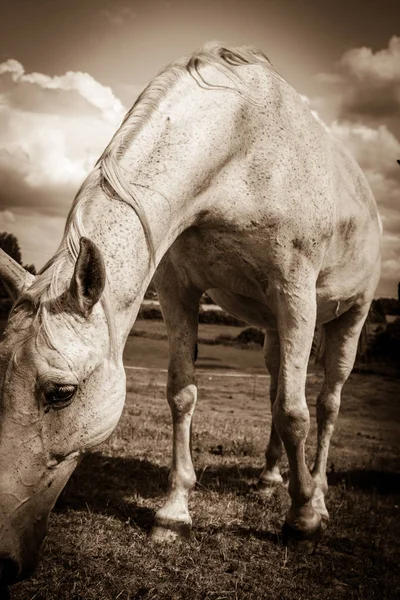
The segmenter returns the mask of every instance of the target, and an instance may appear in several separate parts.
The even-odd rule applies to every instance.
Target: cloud
[[[70,71],[61,76],[51,77],[41,73],[34,73],[26,74],[22,65],[13,58],[0,65],[0,92],[5,100],[14,107],[31,112],[65,114],[67,108],[68,115],[71,111],[88,111],[95,115],[98,110],[103,119],[114,124],[121,119],[124,114],[125,110],[121,103],[114,95],[111,88],[102,85],[87,73]]]
[[[372,120],[394,118],[400,118],[400,37],[394,36],[390,40],[387,48],[375,52],[370,48],[364,47],[351,49],[345,52],[336,65],[335,72],[318,74],[319,81],[330,84],[341,93],[340,118]]]
[[[122,105],[109,88],[103,86],[88,74],[70,72],[62,76],[50,77],[41,73],[26,74],[21,64],[14,60],[10,60],[0,65],[0,200],[3,207],[25,206],[39,208],[49,214],[65,214],[74,194],[113,134],[125,111]]]
[[[374,128],[358,123],[334,121],[330,127],[331,133],[341,141],[352,153],[366,174],[370,184],[380,205],[400,209],[400,168],[395,157],[400,156],[400,142],[388,129],[384,124]]]
[[[26,73],[20,63],[12,59],[0,64],[0,205],[3,210],[0,214],[0,227],[5,230],[18,230],[21,236],[21,247],[25,236],[32,238],[31,233],[19,226],[21,219],[32,228],[34,219],[65,218],[77,190],[117,128],[125,112],[124,107],[109,88],[102,85],[87,73],[73,72],[53,77],[40,73]],[[39,246],[48,248],[38,236],[37,242],[31,240],[29,247],[33,249],[37,245],[36,253],[44,255]],[[15,216],[14,223],[10,219],[10,214]],[[42,263],[52,254],[43,258]]]
[[[11,224],[15,222],[16,219],[14,214],[10,211],[8,210],[4,210],[6,211],[0,211],[0,228],[4,228]]]
[[[114,6],[113,10],[105,9],[100,10],[100,15],[106,19],[110,23],[115,26],[119,27],[127,23],[127,22],[135,20],[137,17],[136,11],[132,9],[132,7],[126,5],[120,6]]]
[[[354,156],[364,171],[375,197],[382,220],[383,228],[382,259],[382,275],[378,290],[379,295],[396,296],[397,282],[400,278],[400,168],[395,158],[400,155],[400,142],[388,129],[384,124],[375,128],[357,123],[335,121],[330,127],[331,133],[340,140],[343,144]]]
[[[365,173],[375,196],[382,219],[384,232],[382,247],[382,277],[378,287],[378,294],[395,296],[400,275],[400,167],[397,161],[400,157],[400,37],[394,36],[389,40],[387,47],[377,51],[367,47],[349,49],[341,56],[331,72],[319,74],[317,78],[326,88],[326,101],[331,113],[335,115],[329,127],[332,134],[339,139],[355,157]],[[311,99],[311,106],[315,107],[315,103]]]
[[[54,254],[61,240],[65,224],[65,218],[58,216],[50,216],[39,212],[24,208],[17,207],[13,214],[14,219],[12,223],[4,222],[1,211],[0,214],[0,231],[7,231],[12,233],[17,237],[21,249],[23,264],[32,263],[39,268]]]

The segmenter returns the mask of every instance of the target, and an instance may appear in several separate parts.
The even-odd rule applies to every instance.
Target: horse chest
[[[268,261],[266,255],[261,261],[257,246],[249,240],[236,238],[235,232],[222,234],[216,231],[200,232],[194,228],[187,231],[178,238],[170,250],[170,254],[175,264],[179,264],[193,282],[201,289],[217,288],[232,293],[239,294],[253,298],[258,301],[265,300],[265,290],[268,285]]]

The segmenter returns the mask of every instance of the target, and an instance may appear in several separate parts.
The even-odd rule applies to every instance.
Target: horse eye
[[[61,385],[55,384],[51,389],[47,391],[44,395],[48,407],[56,409],[60,409],[65,407],[69,405],[72,401],[72,399],[76,391],[77,387],[76,385]]]

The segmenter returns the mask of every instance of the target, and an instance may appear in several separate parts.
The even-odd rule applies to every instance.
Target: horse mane
[[[151,81],[139,96],[124,118],[120,127],[113,137],[101,156],[98,162],[102,162],[111,154],[115,153],[120,156],[129,146],[133,137],[137,134],[147,121],[174,84],[188,74],[195,79],[199,86],[209,89],[228,89],[234,92],[243,94],[237,86],[243,80],[235,67],[246,65],[261,65],[268,68],[276,77],[280,77],[273,69],[269,59],[261,51],[251,47],[244,47],[232,49],[228,49],[218,42],[209,42],[190,56],[181,58],[165,68],[155,77]],[[232,81],[233,86],[220,86],[207,83],[199,70],[206,65],[215,67]]]
[[[62,303],[62,291],[59,284],[60,275],[65,269],[73,267],[79,254],[80,238],[86,234],[82,218],[83,208],[99,185],[111,201],[117,198],[131,206],[137,215],[143,228],[149,251],[150,260],[155,264],[155,249],[148,219],[138,197],[136,185],[128,184],[119,159],[129,147],[135,136],[146,123],[174,84],[188,75],[192,77],[200,87],[208,89],[225,89],[239,94],[252,101],[250,93],[240,86],[243,80],[237,67],[248,65],[259,65],[269,70],[274,77],[282,79],[273,69],[269,60],[261,51],[251,47],[228,49],[218,42],[210,42],[188,57],[181,58],[161,71],[147,86],[127,113],[120,126],[98,160],[94,169],[82,184],[76,195],[66,223],[61,243],[55,254],[39,272],[39,276],[28,291],[21,295],[13,307],[13,312],[24,303],[30,303],[35,313],[33,324],[35,332],[41,335],[47,346],[55,349],[55,343],[50,324],[49,311],[60,313],[64,310]],[[110,355],[115,356],[117,351],[115,323],[110,301],[110,288],[108,281],[100,301],[108,326],[110,338]],[[225,75],[232,84],[226,86],[216,85],[206,82],[200,70],[205,66],[212,66]]]

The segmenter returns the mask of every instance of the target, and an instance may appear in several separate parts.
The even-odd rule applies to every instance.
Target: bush
[[[221,310],[209,310],[200,308],[199,322],[209,324],[221,324],[242,327],[246,324],[236,318]],[[138,314],[138,318],[147,319],[162,319],[162,313],[160,307],[156,305],[144,306],[142,305]]]
[[[248,327],[242,331],[236,338],[236,342],[242,344],[246,344],[253,343],[262,346],[264,342],[264,338],[265,336],[263,331],[257,328],[253,327]]]
[[[393,322],[387,324],[386,329],[376,334],[368,344],[367,354],[367,358],[380,359],[384,359],[385,361],[394,362],[400,366],[400,319],[397,319]]]
[[[199,323],[212,324],[220,324],[241,327],[245,325],[243,322],[226,312],[221,310],[213,310],[201,309],[199,315]]]

